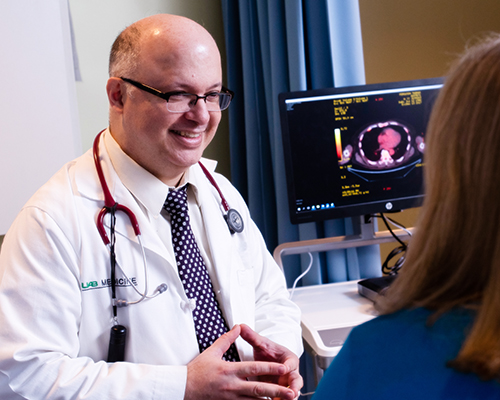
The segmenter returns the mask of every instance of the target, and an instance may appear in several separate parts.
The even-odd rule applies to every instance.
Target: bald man
[[[299,310],[289,299],[283,275],[271,257],[243,199],[227,179],[214,172],[216,163],[201,156],[215,135],[223,110],[229,106],[233,93],[223,87],[220,55],[214,39],[203,27],[186,18],[164,14],[145,18],[124,29],[112,46],[107,87],[109,103],[109,127],[97,136],[93,149],[63,167],[23,208],[5,238],[0,257],[0,399],[200,399],[297,398],[303,381],[298,372],[298,358],[302,351]]]

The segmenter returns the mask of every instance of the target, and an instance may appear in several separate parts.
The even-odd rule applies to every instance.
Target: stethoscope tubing
[[[230,207],[218,185],[213,177],[203,164],[202,164],[200,160],[198,163],[201,168],[206,176],[210,182],[215,188],[220,196],[222,205],[226,213],[229,211]]]
[[[153,295],[149,296],[147,289],[147,262],[143,244],[141,238],[141,231],[135,214],[127,207],[116,202],[111,193],[105,179],[99,156],[99,142],[104,129],[96,137],[93,143],[93,157],[97,174],[104,196],[104,205],[97,215],[96,225],[99,233],[104,243],[110,252],[111,262],[112,286],[112,295],[114,314],[116,320],[116,307],[122,307],[131,304],[136,304],[147,298],[151,298],[155,297],[166,290],[166,284],[161,284],[155,291]],[[125,277],[127,276],[117,261],[114,252],[115,238],[114,233],[115,215],[118,210],[125,213],[129,219],[141,248],[145,274],[146,278],[144,293],[141,293],[134,285],[133,288],[141,298],[136,301],[117,300],[115,296],[115,286],[114,281],[115,267],[118,267]],[[200,166],[207,178],[217,191],[221,199],[221,202],[225,212],[224,217],[231,232],[241,232],[243,228],[243,223],[239,214],[236,210],[230,208],[228,203],[222,193],[214,178],[202,163],[198,162]],[[110,239],[104,227],[104,219],[107,213],[111,213],[111,220]],[[234,220],[236,214],[238,222],[236,229],[229,216],[230,213]]]
[[[104,196],[104,206],[100,211],[98,215],[96,224],[100,235],[105,245],[110,245],[110,240],[104,228],[104,218],[107,213],[112,211],[123,211],[128,217],[136,236],[141,236],[141,231],[136,216],[129,208],[116,202],[113,197],[106,182],[99,158],[99,139],[104,131],[103,129],[96,137],[93,144],[93,155],[95,166]]]
[[[123,211],[128,217],[136,236],[140,238],[141,232],[136,215],[127,207],[116,202],[112,195],[106,182],[99,158],[99,143],[103,130],[96,137],[93,144],[93,155],[95,166],[99,181],[103,191],[104,197],[104,205],[98,214],[96,224],[100,235],[105,245],[108,246],[111,242],[104,227],[104,218],[107,213],[112,212],[113,214],[117,211]],[[207,178],[217,191],[221,199],[221,203],[224,209],[226,222],[227,222],[232,233],[234,233],[235,229],[233,225],[228,221],[227,216],[228,212],[232,212],[237,215],[241,225],[241,228],[235,230],[240,233],[243,228],[241,217],[234,209],[231,209],[216,181],[204,165],[199,161],[198,163]]]

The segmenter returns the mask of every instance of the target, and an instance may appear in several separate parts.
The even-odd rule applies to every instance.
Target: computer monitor
[[[423,156],[425,149],[425,132],[433,103],[443,82],[442,78],[429,79],[283,93],[279,94],[279,102],[290,215],[293,224],[360,215],[398,211],[420,205],[423,198]]]

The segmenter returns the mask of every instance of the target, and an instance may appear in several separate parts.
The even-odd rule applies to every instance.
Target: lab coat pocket
[[[255,289],[254,268],[243,268],[237,270],[235,283],[232,290],[233,296],[231,304],[232,314],[232,318],[230,322],[233,324],[238,323],[242,323],[246,324],[252,328],[255,326],[255,307],[256,303],[255,294]]]
[[[237,271],[238,282],[240,286],[253,286],[254,284],[254,269],[252,268],[248,268],[246,269],[242,269]]]

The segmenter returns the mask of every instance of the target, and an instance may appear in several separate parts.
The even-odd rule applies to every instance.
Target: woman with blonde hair
[[[381,316],[354,329],[318,386],[314,400],[329,399],[500,399],[500,61],[500,34],[491,34],[467,50],[451,68],[434,106],[426,136],[425,173],[426,197],[420,213],[416,233],[409,244],[407,260],[399,276],[386,293],[377,300],[376,307]]]

